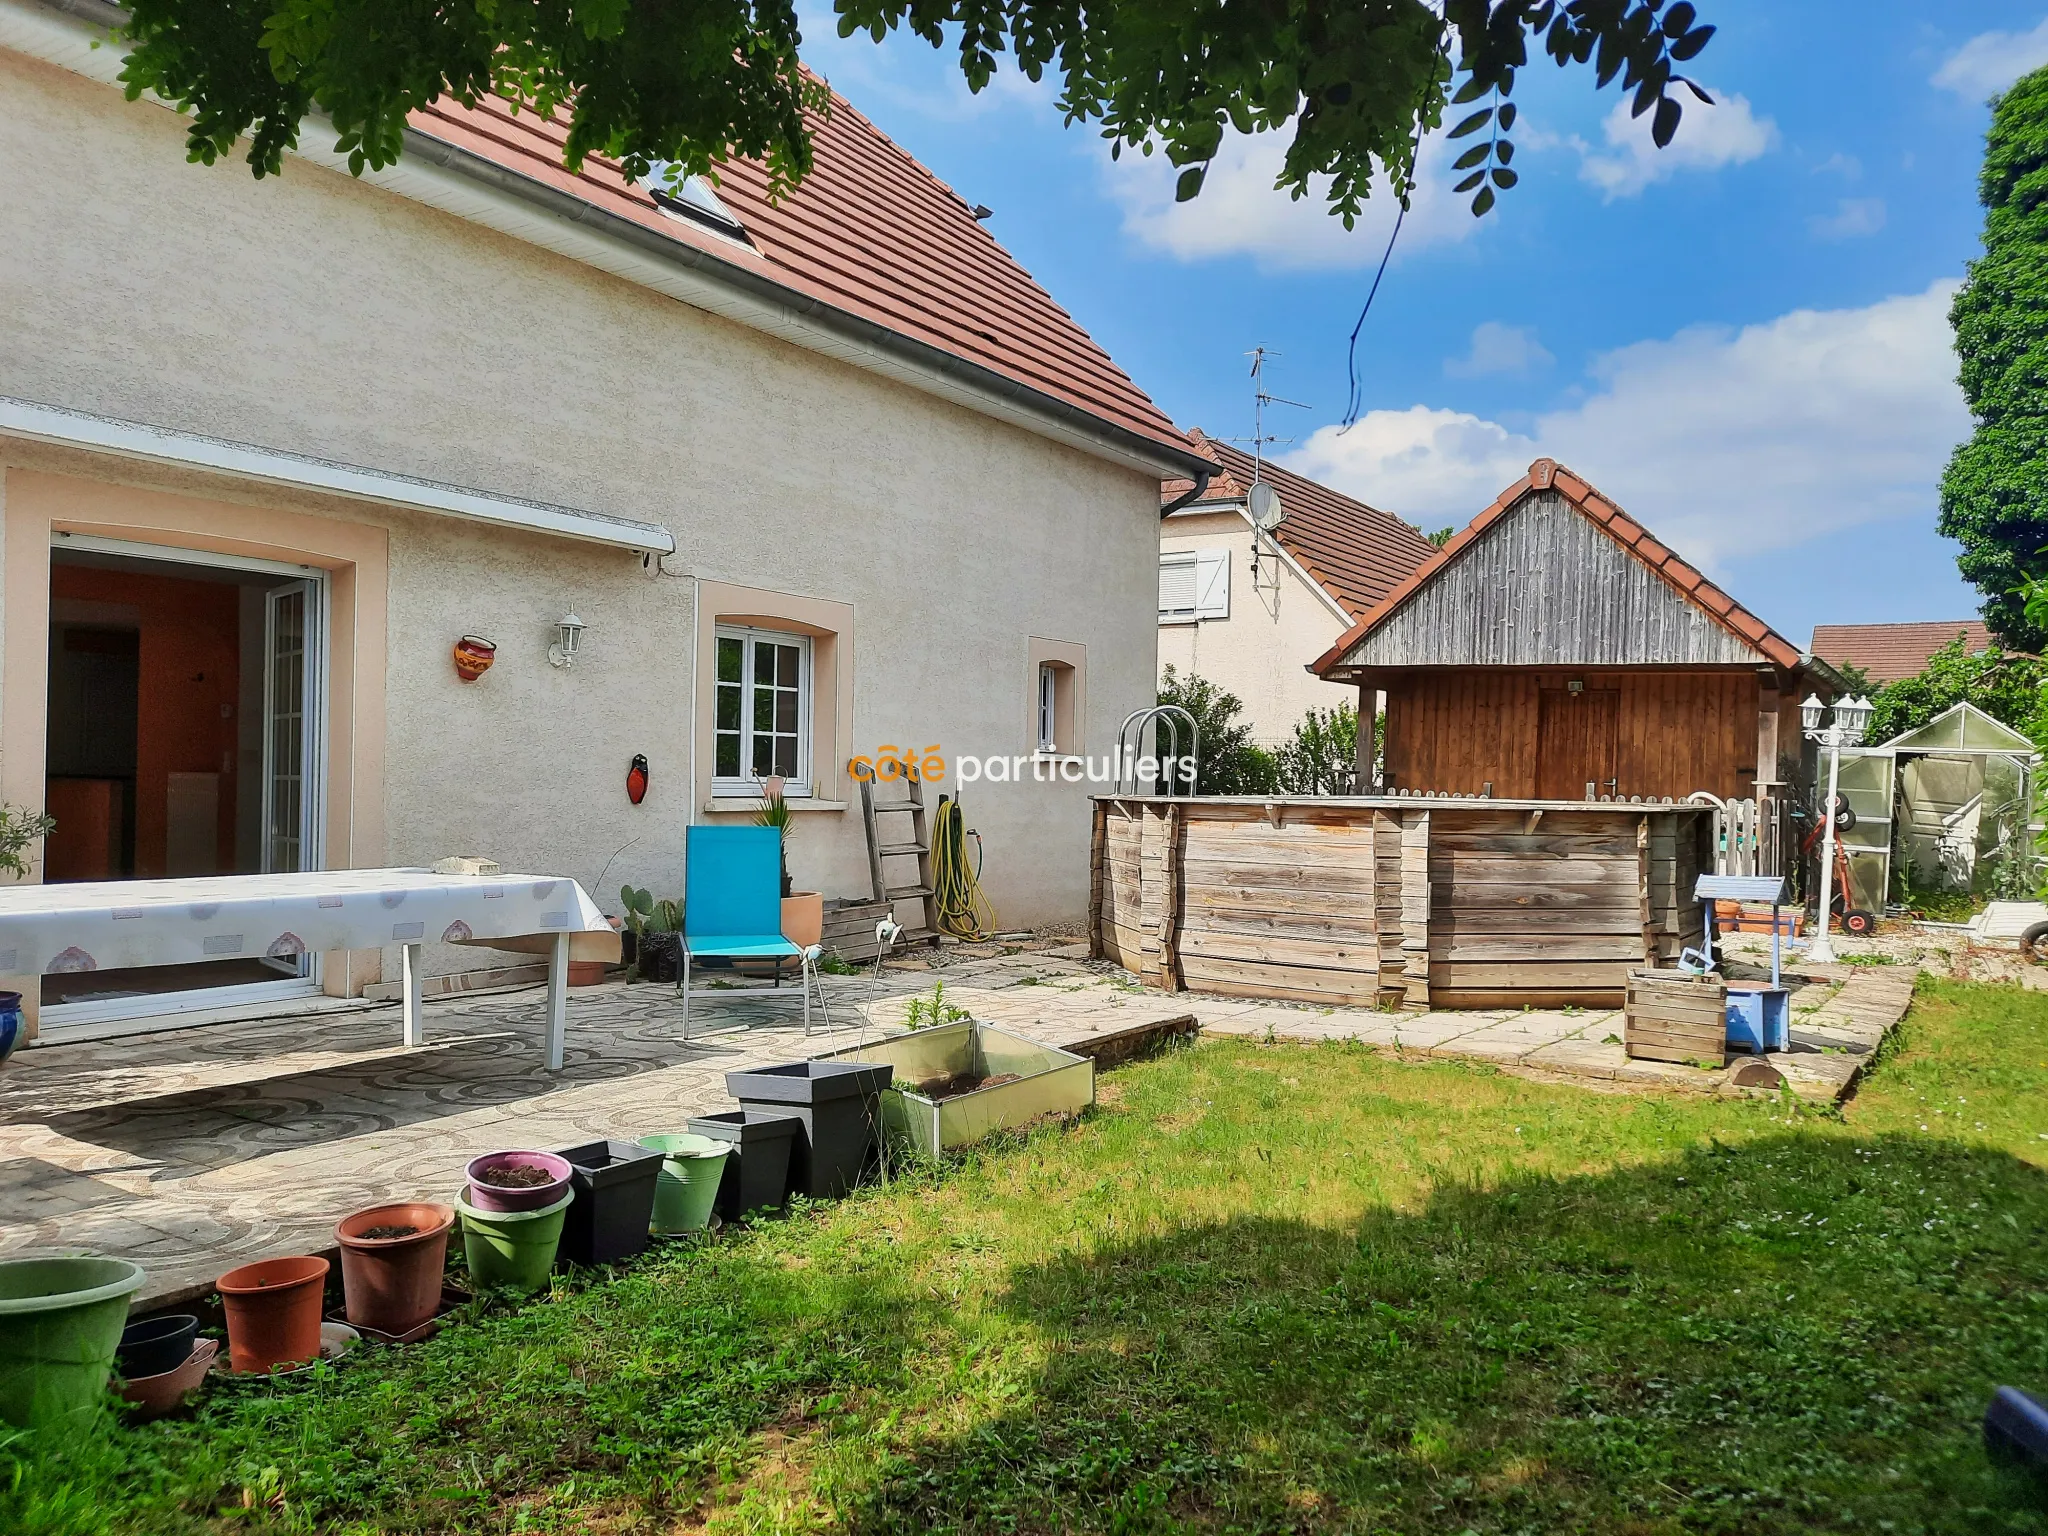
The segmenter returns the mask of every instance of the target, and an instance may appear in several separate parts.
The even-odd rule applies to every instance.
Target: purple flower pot
[[[468,1192],[466,1198],[473,1208],[482,1211],[513,1212],[539,1210],[557,1203],[568,1193],[572,1170],[569,1161],[555,1154],[528,1150],[488,1152],[467,1164]],[[515,1185],[500,1185],[486,1182],[493,1171],[509,1169],[541,1170],[550,1176],[544,1181]]]

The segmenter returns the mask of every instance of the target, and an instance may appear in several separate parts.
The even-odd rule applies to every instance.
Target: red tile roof
[[[1255,466],[1252,456],[1195,428],[1186,435],[1196,451],[1219,466],[1195,508],[1218,502],[1243,502],[1257,470],[1277,490],[1286,516],[1272,536],[1355,621],[1371,610],[1416,566],[1434,554],[1434,548],[1415,528],[1398,518],[1269,462]],[[1193,487],[1192,479],[1165,482],[1161,502],[1173,501]]]
[[[1188,446],[1171,422],[973,216],[970,206],[834,92],[829,117],[812,121],[815,167],[795,191],[772,203],[764,167],[737,159],[717,171],[716,194],[744,226],[752,247],[662,211],[645,190],[624,180],[616,163],[593,155],[575,175],[561,164],[567,126],[490,98],[472,110],[446,99],[412,115],[412,129],[783,287],[807,299],[929,345],[1185,456]]]
[[[1979,655],[1994,644],[1986,626],[1977,619],[1955,621],[1860,625],[1815,625],[1812,636],[1811,653],[1835,666],[1852,666],[1865,672],[1873,684],[1881,684],[1920,674],[1933,654],[1963,634],[1968,652]]]
[[[1707,613],[1713,621],[1787,671],[1797,669],[1801,655],[1791,643],[1736,602],[1573,471],[1545,457],[1532,462],[1529,473],[1502,492],[1493,503],[1415,570],[1309,668],[1327,677],[1347,652],[1459,555],[1461,551],[1501,519],[1531,490],[1554,489],[1681,595]]]

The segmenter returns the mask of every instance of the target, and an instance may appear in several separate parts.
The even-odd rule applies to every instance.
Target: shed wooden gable
[[[1574,475],[1546,459],[1542,460],[1314,664],[1317,674],[1337,680],[1372,669],[1462,666],[1775,666],[1789,670],[1798,664],[1798,651]]]

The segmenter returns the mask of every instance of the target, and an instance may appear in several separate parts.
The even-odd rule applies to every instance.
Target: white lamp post
[[[1829,940],[1834,869],[1837,852],[1835,807],[1838,795],[1840,753],[1843,747],[1859,745],[1874,708],[1867,699],[1851,697],[1840,700],[1833,707],[1833,724],[1823,727],[1821,721],[1826,708],[1816,695],[1811,695],[1801,704],[1805,736],[1828,752],[1829,764],[1821,861],[1818,929],[1806,956],[1809,960],[1827,963],[1835,959]]]

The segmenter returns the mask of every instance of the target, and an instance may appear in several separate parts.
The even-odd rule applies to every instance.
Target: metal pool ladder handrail
[[[1180,727],[1175,717],[1186,721],[1189,735],[1189,749],[1186,760],[1199,766],[1199,727],[1191,712],[1179,705],[1156,705],[1134,711],[1126,717],[1118,733],[1115,791],[1118,795],[1139,794],[1137,768],[1144,732],[1155,723],[1163,723],[1169,735],[1170,752],[1162,761],[1177,768],[1182,759],[1180,751]],[[1182,793],[1175,787],[1182,779],[1177,772],[1167,771],[1162,776],[1166,795],[1170,797]],[[1192,797],[1195,788],[1190,777],[1185,793]]]

